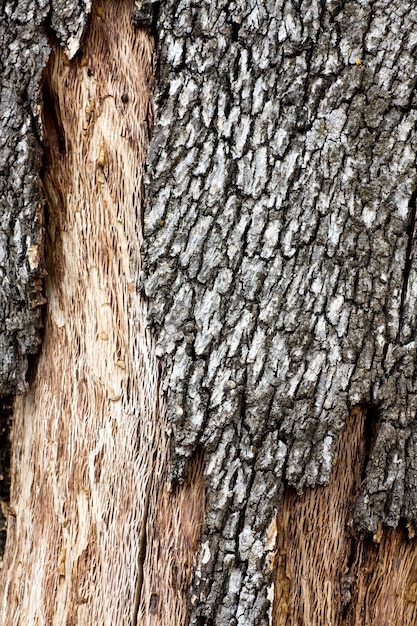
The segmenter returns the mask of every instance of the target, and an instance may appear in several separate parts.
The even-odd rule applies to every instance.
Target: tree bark
[[[162,3],[159,20],[161,72],[158,119],[149,156],[145,232],[146,288],[159,351],[165,365],[163,386],[172,430],[172,476],[181,480],[186,458],[197,444],[204,446],[206,458],[207,504],[205,533],[197,561],[192,597],[198,598],[190,623],[214,617],[215,623],[266,623],[266,576],[270,546],[265,538],[285,482],[301,492],[304,487],[327,482],[333,466],[335,442],[350,408],[358,404],[377,406],[376,436],[354,511],[356,529],[376,532],[379,522],[396,528],[401,518],[412,521],[416,517],[415,430],[415,214],[416,98],[413,65],[415,7],[408,3],[289,3]]]
[[[2,362],[0,388],[7,417],[10,394],[27,391],[14,400],[8,536],[0,582],[2,623],[258,625],[389,623],[395,618],[414,624],[417,581],[414,541],[417,501],[415,217],[416,211],[417,104],[414,65],[416,8],[399,0],[354,1],[176,2],[96,2],[92,7],[57,1],[47,6],[30,1],[4,7],[3,142],[0,343]],[[46,298],[42,350],[27,373],[27,356],[39,348],[43,294]]]

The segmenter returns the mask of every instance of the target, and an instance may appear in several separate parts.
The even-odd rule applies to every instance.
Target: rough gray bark
[[[3,2],[0,26],[0,38],[2,53],[0,64],[1,80],[0,109],[0,350],[1,359],[0,382],[0,396],[26,389],[27,356],[38,351],[40,343],[41,306],[44,302],[42,291],[42,278],[44,273],[43,252],[43,199],[40,191],[39,176],[41,157],[39,141],[38,101],[42,73],[49,55],[48,34],[58,36],[71,56],[77,49],[90,3],[70,3],[59,0],[54,2],[27,0],[23,2]]]
[[[267,624],[268,549],[265,536],[285,480],[299,490],[328,480],[332,466],[332,447],[351,405],[372,403],[378,410],[377,437],[355,513],[357,528],[375,530],[379,521],[395,527],[401,518],[417,519],[415,322],[416,266],[414,262],[417,104],[414,62],[417,13],[413,3],[391,0],[344,2],[297,1],[195,2],[162,2],[158,23],[160,56],[159,115],[150,151],[146,190],[148,201],[145,230],[147,268],[144,283],[164,371],[164,387],[172,430],[173,480],[183,480],[187,459],[197,445],[205,446],[208,495],[205,535],[198,559],[191,600],[193,624]]]

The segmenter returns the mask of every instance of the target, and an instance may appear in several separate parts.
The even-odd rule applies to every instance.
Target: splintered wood
[[[414,530],[409,526],[407,538],[405,530],[391,530],[384,532],[381,526],[374,537],[355,537],[351,524],[351,509],[361,485],[365,460],[368,453],[365,432],[366,410],[354,409],[350,416],[338,444],[334,459],[334,470],[328,485],[308,490],[299,497],[293,489],[285,489],[277,519],[276,575],[272,624],[276,626],[389,626],[396,623],[411,626],[417,622],[417,545],[412,541]]]
[[[131,16],[134,6],[131,2],[104,2],[93,7],[91,21],[81,49],[71,62],[56,45],[44,75],[43,129],[45,148],[43,181],[48,204],[47,235],[47,300],[43,346],[28,394],[15,400],[11,497],[7,543],[0,583],[0,624],[114,626],[135,623],[138,604],[141,608],[141,623],[153,622],[164,597],[170,624],[186,624],[187,582],[204,515],[204,492],[201,457],[195,460],[188,483],[169,494],[165,485],[168,450],[153,342],[146,328],[146,303],[138,292],[142,230],[142,180],[144,160],[152,123],[153,39],[147,31],[133,26]],[[148,553],[154,549],[149,533],[158,546],[158,559]]]
[[[205,493],[202,452],[198,451],[188,463],[187,479],[184,485],[175,487],[172,491],[166,487],[159,492],[154,505],[160,507],[154,516],[154,523],[149,526],[149,545],[144,571],[144,585],[141,604],[137,623],[142,626],[185,625],[189,624],[188,613],[188,593],[193,565],[193,559],[200,542],[203,530],[205,505]]]

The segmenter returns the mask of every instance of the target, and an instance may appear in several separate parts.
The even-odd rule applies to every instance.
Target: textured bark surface
[[[414,257],[417,105],[414,64],[417,12],[413,2],[379,0],[374,2],[206,1],[162,2],[157,27],[160,57],[159,114],[150,151],[146,190],[148,206],[145,221],[145,287],[164,371],[163,386],[172,433],[172,479],[183,480],[187,459],[198,444],[205,448],[208,498],[205,532],[193,584],[191,623],[266,624],[270,542],[266,536],[285,480],[299,490],[328,480],[332,469],[334,443],[350,407],[358,403],[378,407],[378,432],[354,515],[357,528],[376,531],[379,522],[392,526],[417,516],[415,339],[416,269]]]
[[[0,591],[2,623],[54,624],[131,623],[211,626],[338,621],[341,605],[347,625],[363,618],[379,626],[386,615],[401,615],[412,624],[416,594],[414,543],[406,544],[402,533],[382,533],[382,523],[391,526],[417,518],[415,349],[416,269],[414,256],[416,199],[416,101],[414,69],[417,13],[413,3],[390,0],[339,2],[166,0],[134,8],[130,2],[97,3],[92,9],[91,27],[75,59],[89,4],[25,2],[4,5],[1,122],[2,126],[0,348],[1,359],[0,396],[26,387],[27,355],[38,348],[41,319],[43,261],[42,200],[38,185],[39,84],[50,46],[63,45],[50,60],[43,84],[45,161],[43,175],[48,204],[45,338],[29,394],[16,400],[9,533]],[[157,35],[159,50],[158,120],[148,159],[144,288],[163,369],[163,400],[159,396],[157,359],[146,324],[147,302],[137,291],[141,275],[142,173],[151,117],[152,33]],[[351,405],[369,405],[375,418],[374,437],[340,453],[335,446]],[[303,534],[293,522],[295,511],[304,516],[326,514],[334,520],[328,539],[329,559],[310,559]],[[328,510],[323,490],[311,499],[310,487],[328,481],[335,463],[344,498]],[[350,533],[345,524],[352,501],[354,527],[374,533],[380,547],[362,541],[346,562]],[[314,598],[337,577],[336,565],[357,571],[355,585],[344,576],[331,601],[314,605]],[[394,572],[388,594],[372,593],[386,570]],[[277,523],[283,532],[276,561]],[[308,585],[302,573],[315,571]],[[282,513],[274,518],[282,496]]]

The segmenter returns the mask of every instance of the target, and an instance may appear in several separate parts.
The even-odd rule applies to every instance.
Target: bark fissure
[[[361,476],[362,482],[366,477],[366,469],[372,454],[378,432],[378,412],[376,407],[372,405],[361,406],[361,409],[365,413],[363,432],[363,456]]]
[[[400,311],[399,316],[400,320],[399,327],[399,335],[401,338],[402,329],[404,322],[403,318],[404,316],[404,308],[409,288],[410,273],[413,265],[413,261],[415,253],[415,249],[417,233],[416,230],[417,194],[417,190],[414,190],[411,196],[409,204],[410,222],[408,228],[408,239],[405,262],[403,277],[403,282],[401,294]]]

